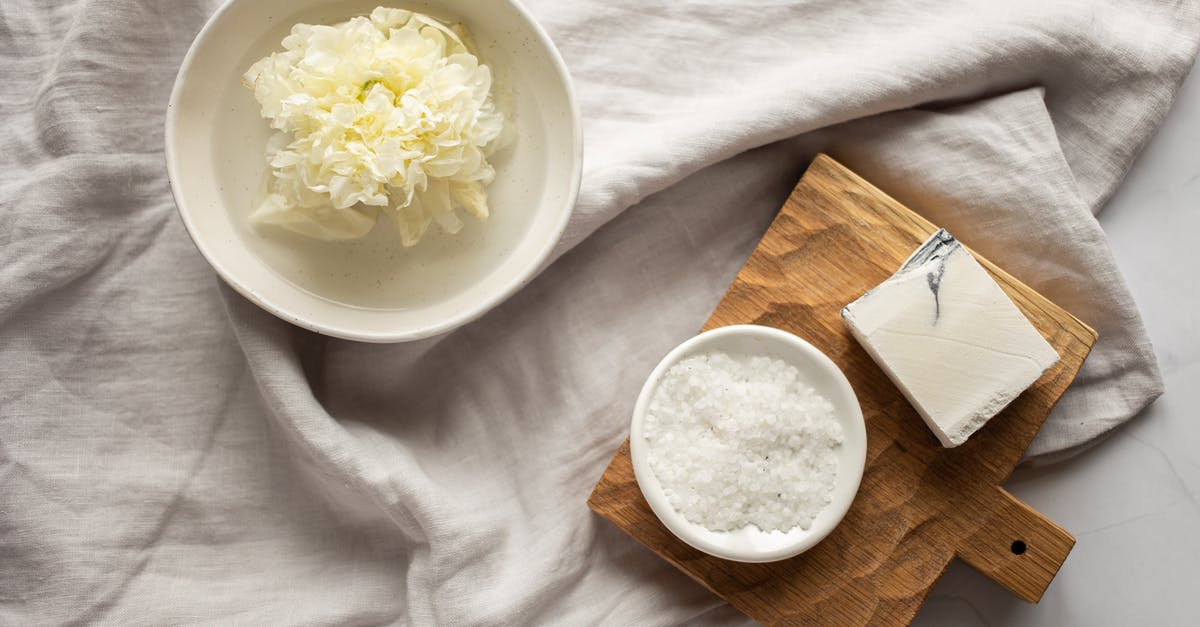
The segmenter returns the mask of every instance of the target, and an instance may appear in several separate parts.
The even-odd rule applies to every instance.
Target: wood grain
[[[655,518],[635,482],[627,442],[619,449],[588,501],[591,509],[762,624],[823,625],[907,624],[950,561],[957,556],[1028,602],[1038,601],[1075,543],[1071,535],[1000,488],[1089,353],[1097,334],[1088,326],[981,257],[975,255],[1061,356],[1061,361],[961,447],[943,449],[915,411],[842,325],[839,309],[885,279],[937,228],[825,155],[816,158],[703,329],[742,323],[764,324],[792,331],[820,348],[844,370],[861,402],[868,433],[867,463],[859,493],[843,522],[825,540],[801,556],[769,564],[742,564],[708,556],[679,541]]]

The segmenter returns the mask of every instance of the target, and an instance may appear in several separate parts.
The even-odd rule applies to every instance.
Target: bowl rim
[[[631,421],[630,450],[631,463],[638,486],[654,514],[672,534],[697,550],[727,560],[749,563],[775,562],[796,556],[815,546],[832,532],[846,515],[857,495],[865,468],[867,448],[865,422],[857,396],[841,369],[826,355],[812,344],[790,332],[773,327],[751,324],[737,324],[715,328],[692,337],[672,349],[658,364],[647,378],[638,396]],[[643,442],[643,423],[651,398],[664,374],[684,356],[700,346],[730,335],[747,335],[799,349],[830,375],[849,401],[847,420],[841,422],[851,426],[862,445],[846,452],[853,462],[849,467],[839,467],[836,484],[848,486],[841,499],[836,491],[834,498],[810,528],[798,534],[795,540],[774,548],[740,552],[713,542],[696,531],[703,528],[685,519],[668,501],[657,478],[650,468]],[[780,533],[754,530],[756,534],[767,536]],[[721,533],[704,530],[706,534]],[[750,532],[748,527],[741,532]]]
[[[368,332],[312,320],[285,307],[257,292],[238,278],[202,240],[190,216],[180,184],[174,129],[177,125],[178,104],[186,80],[195,62],[198,48],[212,36],[214,26],[233,5],[247,0],[225,0],[207,20],[190,45],[177,73],[168,102],[164,122],[164,155],[170,192],[178,213],[193,244],[222,280],[241,295],[277,317],[311,331],[338,338],[374,343],[395,343],[419,340],[446,333],[477,319],[508,299],[536,277],[560,242],[576,206],[582,177],[583,151],[583,135],[580,106],[570,74],[560,53],[547,33],[522,4],[515,0],[499,0],[512,8],[528,26],[542,48],[548,55],[557,78],[564,88],[570,115],[573,160],[567,194],[551,233],[509,282],[490,296],[438,322],[403,331],[387,332]],[[280,278],[294,290],[305,291],[300,287]],[[343,307],[353,307],[336,301],[329,301]]]

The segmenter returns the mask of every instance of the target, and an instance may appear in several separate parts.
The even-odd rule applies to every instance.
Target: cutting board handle
[[[959,558],[1009,590],[1018,597],[1032,603],[1038,602],[1075,543],[1075,538],[1056,524],[1014,497],[1002,488],[997,487],[985,498],[991,507],[980,508],[988,518],[978,527],[978,531],[956,552]]]

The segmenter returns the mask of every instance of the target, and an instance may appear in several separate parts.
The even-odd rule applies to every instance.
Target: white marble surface
[[[917,619],[916,625],[1200,625],[1200,312],[1200,281],[1195,276],[1200,267],[1200,70],[1193,70],[1170,114],[1118,192],[1099,217],[1139,305],[1159,358],[1168,391],[1150,408],[1093,449],[1069,461],[1043,469],[1019,469],[1007,486],[1010,491],[1076,535],[1076,546],[1039,605],[1025,604],[964,564],[954,562],[933,591]]]

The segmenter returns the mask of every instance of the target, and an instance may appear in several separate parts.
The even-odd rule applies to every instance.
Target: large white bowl
[[[659,519],[673,534],[694,548],[715,556],[734,561],[756,563],[783,560],[804,552],[826,537],[844,517],[857,493],[865,466],[866,452],[865,422],[856,395],[845,376],[833,361],[809,343],[786,331],[758,325],[734,325],[714,329],[691,338],[668,353],[649,376],[638,397],[631,425],[631,460],[637,482],[649,505]],[[844,440],[837,453],[838,467],[831,503],[818,514],[810,528],[765,532],[752,525],[728,532],[713,531],[688,520],[672,506],[650,465],[643,431],[646,412],[662,378],[671,367],[686,357],[713,352],[741,355],[764,355],[782,360],[798,369],[806,383],[832,403],[835,417],[843,428]]]
[[[515,0],[440,0],[435,2],[368,0],[231,0],[221,7],[200,32],[184,60],[173,89],[166,117],[165,150],[171,188],[185,226],[204,257],[232,287],[276,316],[327,335],[372,342],[408,341],[441,333],[473,320],[508,297],[536,274],[562,234],[575,202],[581,174],[582,146],[579,111],[563,61],[545,33]],[[433,227],[419,245],[405,250],[386,219],[361,241],[337,243],[318,242],[274,228],[251,228],[246,217],[266,190],[265,146],[270,130],[250,92],[241,85],[241,76],[254,61],[280,48],[280,42],[296,22],[334,24],[367,13],[380,4],[410,9],[467,25],[483,58],[494,70],[498,92],[510,98],[516,140],[493,158],[497,180],[488,188],[491,217],[484,223],[465,215],[463,232],[450,236]]]

